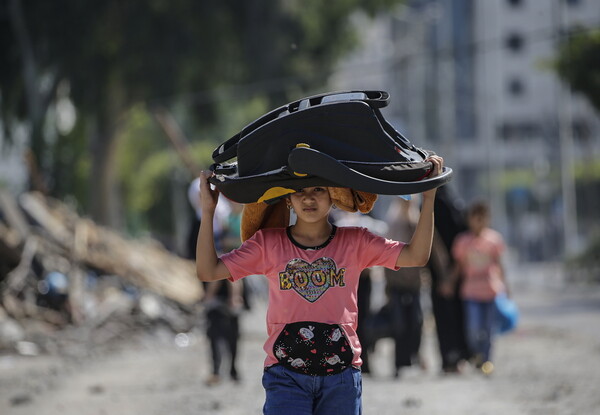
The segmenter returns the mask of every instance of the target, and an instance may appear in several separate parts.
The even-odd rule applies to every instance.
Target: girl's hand
[[[207,180],[214,174],[210,171],[202,171],[200,175],[200,199],[202,212],[214,213],[218,202],[219,192],[216,188],[212,189],[209,181]]]
[[[429,178],[437,176],[442,172],[444,162],[442,157],[436,155],[432,155],[425,160],[431,162],[433,166],[432,170],[428,177]],[[434,188],[423,193],[423,197],[426,198],[431,197],[435,197],[436,192],[437,188]]]

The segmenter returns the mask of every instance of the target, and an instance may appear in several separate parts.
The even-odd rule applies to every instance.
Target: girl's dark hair
[[[489,216],[490,212],[490,210],[489,206],[485,201],[479,200],[472,203],[469,208],[468,213],[469,216]]]

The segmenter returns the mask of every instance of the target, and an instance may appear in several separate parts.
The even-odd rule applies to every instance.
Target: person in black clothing
[[[420,298],[421,294],[421,267],[410,267],[397,270],[385,269],[386,291],[388,302],[386,306],[389,310],[391,336],[394,340],[395,345],[394,364],[395,368],[394,377],[399,377],[402,368],[417,364],[424,369],[426,365],[420,355],[420,350],[423,326],[423,316]],[[413,233],[419,217],[419,210],[415,200],[406,200],[397,197],[392,202],[386,215],[386,220],[389,226],[388,237],[397,240],[408,240]]]
[[[233,381],[239,381],[239,376],[236,365],[239,339],[240,335],[239,324],[239,313],[243,305],[241,293],[241,283],[233,283],[223,280],[205,284],[205,295],[203,302],[205,306],[207,327],[206,332],[210,343],[212,363],[212,372],[206,381],[208,386],[218,383],[220,379],[220,370],[225,350],[229,360],[229,375]]]
[[[458,199],[453,196],[447,185],[438,189],[438,194],[434,206],[434,212],[436,219],[435,232],[431,256],[427,266],[431,276],[431,297],[442,364],[442,370],[446,373],[454,373],[459,372],[461,362],[469,359],[470,353],[467,346],[463,322],[464,318],[462,303],[458,293],[458,286],[454,287],[454,294],[449,297],[441,295],[440,288],[448,279],[454,267],[450,250],[455,237],[461,232],[467,229],[466,220]]]

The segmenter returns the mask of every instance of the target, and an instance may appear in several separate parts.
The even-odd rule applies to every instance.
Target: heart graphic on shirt
[[[323,257],[311,263],[297,258],[290,261],[286,266],[285,272],[279,272],[280,290],[287,290],[292,289],[308,301],[312,303],[316,301],[331,287],[337,286],[341,287],[345,286],[345,268],[337,269],[336,263],[331,258]]]

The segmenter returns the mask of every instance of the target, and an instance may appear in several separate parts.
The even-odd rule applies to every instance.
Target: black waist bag
[[[339,373],[351,365],[353,358],[353,352],[349,342],[343,330],[339,325],[306,321],[286,324],[274,344],[273,350],[274,354],[280,363],[291,370],[299,373],[316,376],[327,376]]]

